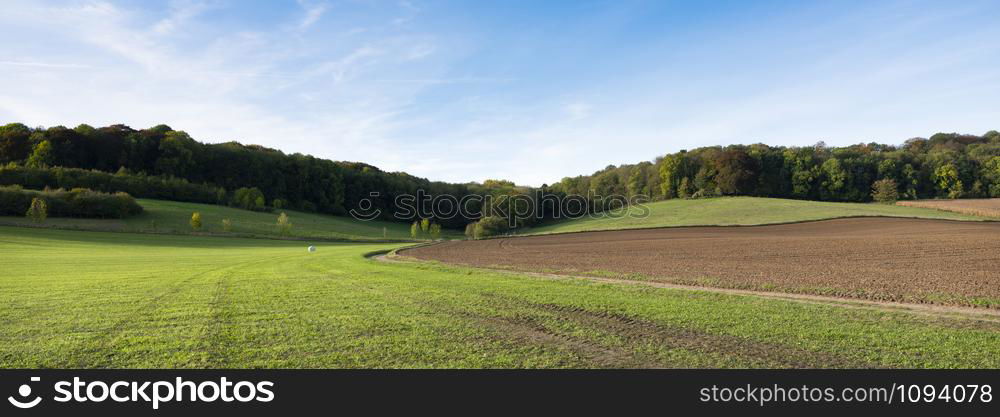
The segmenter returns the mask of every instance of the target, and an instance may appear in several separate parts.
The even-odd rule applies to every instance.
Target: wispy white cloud
[[[436,5],[303,2],[243,23],[232,12],[245,4],[235,1],[178,1],[166,5],[105,0],[53,1],[8,0],[0,20],[0,122],[16,120],[32,125],[124,123],[143,128],[164,122],[209,142],[235,140],[341,160],[357,160],[434,179],[462,182],[497,177],[535,185],[597,170],[610,163],[638,162],[668,152],[705,145],[761,141],[785,145],[810,144],[822,139],[833,145],[872,140],[894,142],[940,130],[976,131],[996,127],[1000,109],[991,102],[1000,92],[998,26],[960,24],[978,13],[972,5],[943,14],[898,5],[889,11],[868,9],[835,17],[824,14],[821,24],[807,19],[746,23],[738,30],[685,33],[681,41],[670,37],[627,56],[626,45],[590,50],[588,26],[570,34],[573,43],[544,45],[561,31],[545,30],[542,35],[502,32],[494,44],[480,44],[486,30],[462,20],[456,27],[477,32],[467,38],[445,30]],[[227,8],[227,20],[207,21],[214,8]],[[567,45],[583,48],[585,56],[564,55]],[[369,12],[363,20],[353,6]],[[634,59],[616,66],[617,57]]]
[[[574,120],[578,120],[586,118],[590,115],[592,107],[588,103],[577,101],[565,105],[564,110],[569,117]]]
[[[486,84],[509,83],[517,80],[513,78],[472,77],[455,77],[453,78],[421,79],[376,79],[372,82],[381,83],[390,83],[428,85],[470,84]]]
[[[305,0],[298,0],[298,3],[305,13],[305,15],[299,23],[298,26],[298,30],[305,30],[309,28],[319,21],[329,8],[329,6],[326,2],[315,4],[311,4]]]
[[[235,30],[196,24],[204,12],[223,3],[175,2],[165,16],[104,1],[90,1],[70,4],[22,1],[7,6],[0,18],[0,36],[28,45],[36,56],[16,59],[10,43],[0,44],[0,52],[12,58],[0,61],[0,120],[15,120],[34,125],[112,124],[122,122],[138,128],[164,123],[186,130],[199,140],[215,142],[235,140],[341,160],[356,160],[374,163],[390,169],[405,169],[404,158],[392,155],[397,146],[390,142],[401,109],[411,105],[425,84],[390,85],[376,79],[404,75],[434,80],[442,74],[436,69],[399,71],[393,66],[402,61],[428,55],[436,48],[427,38],[418,36],[412,40],[380,30],[380,38],[358,32],[319,39],[304,38],[280,21],[266,28]],[[310,5],[305,26],[316,25],[327,8],[326,4]],[[187,44],[190,29],[198,26],[201,42]],[[30,69],[50,69],[54,71],[26,71]]]
[[[156,34],[165,35],[171,33],[186,23],[214,6],[213,4],[207,1],[193,0],[171,0],[169,15],[155,23],[153,30]]]
[[[68,63],[52,63],[42,62],[20,61],[0,61],[0,65],[6,66],[21,67],[49,68],[56,69],[76,69],[93,68],[89,65]]]
[[[417,60],[422,59],[429,56],[435,52],[435,48],[433,45],[423,44],[419,44],[406,51],[405,60]]]

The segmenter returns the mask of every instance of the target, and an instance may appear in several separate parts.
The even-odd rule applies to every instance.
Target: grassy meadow
[[[583,218],[550,223],[524,230],[521,234],[535,234],[682,226],[721,225],[755,225],[828,219],[859,216],[880,216],[964,220],[987,220],[983,217],[926,208],[868,203],[843,203],[751,197],[722,197],[705,199],[675,199],[644,204],[645,209],[636,206],[597,218]]]
[[[282,210],[288,214],[293,225],[289,237],[306,239],[362,241],[411,240],[409,224],[385,221],[360,221],[347,216],[336,216],[279,209],[272,213],[257,212],[224,206],[148,199],[137,199],[145,211],[140,215],[122,219],[48,218],[43,227],[72,230],[175,234],[194,234],[189,222],[193,212],[201,212],[203,227],[197,234],[237,237],[279,237],[280,231],[276,224],[278,215]],[[559,221],[521,230],[516,234],[535,234],[701,225],[752,225],[817,220],[857,216],[881,216],[967,220],[991,220],[987,217],[945,211],[929,208],[873,204],[839,203],[748,197],[726,197],[722,198],[682,200],[676,199],[645,204],[648,216],[633,218],[630,214],[641,214],[641,209],[634,206],[626,216],[619,212],[609,216]],[[33,226],[30,220],[24,217],[0,216],[0,225]],[[442,229],[442,239],[464,239],[463,231]],[[233,228],[228,232],[223,229],[222,219],[230,219]]]
[[[384,263],[362,257],[368,252],[398,248],[403,244],[326,243],[310,254],[303,243],[278,240],[90,232],[34,228],[0,227],[0,252],[4,257],[0,276],[0,368],[65,367],[98,368],[207,368],[592,367],[1000,367],[1000,323],[713,293],[561,279],[555,280],[432,264]]]
[[[278,214],[283,211],[289,216],[293,226],[290,232],[290,237],[342,240],[410,240],[410,225],[400,222],[378,221],[360,221],[348,216],[335,216],[289,210],[276,210],[272,213],[257,212],[224,206],[148,199],[137,199],[144,209],[143,214],[123,219],[48,218],[44,226],[64,229],[150,233],[188,234],[193,232],[189,222],[193,212],[201,212],[203,226],[199,233],[251,237],[272,237],[281,234],[276,224]],[[0,224],[24,226],[32,224],[26,217],[0,217]],[[462,237],[462,232],[442,229],[442,237]],[[224,231],[222,219],[231,219],[232,227],[230,232]]]

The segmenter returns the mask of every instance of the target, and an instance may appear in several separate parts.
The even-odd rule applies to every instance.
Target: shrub
[[[428,238],[437,239],[441,236],[441,225],[433,222],[428,218],[423,218],[425,219],[415,220],[411,223],[410,234],[411,238],[418,239],[416,238],[424,239]]]
[[[0,185],[20,185],[28,189],[61,188],[66,189],[83,188],[106,193],[123,192],[135,197],[212,204],[217,203],[219,192],[225,193],[224,189],[205,184],[194,184],[185,180],[171,177],[149,176],[142,174],[131,174],[122,170],[115,174],[100,171],[59,167],[50,168],[42,167],[29,167],[12,164],[0,166]]]
[[[255,211],[267,211],[265,200],[263,193],[257,187],[248,188],[244,187],[236,190],[233,195],[232,205],[239,208]]]
[[[26,213],[26,217],[27,217],[36,223],[42,223],[46,220],[47,216],[47,206],[44,200],[39,198],[33,198],[31,202],[30,206]]]
[[[69,191],[61,189],[47,189],[43,191],[31,190],[26,190],[17,185],[13,187],[0,187],[0,215],[24,215],[31,206],[34,198],[42,200],[46,206],[48,216],[57,217],[104,218],[123,218],[142,213],[142,208],[128,193],[121,193],[109,194],[82,188],[75,188]]]
[[[278,229],[279,227],[279,232],[283,235],[287,235],[291,232],[292,224],[289,218],[285,212],[281,212],[278,218],[277,223]]]
[[[872,197],[874,201],[885,204],[894,204],[899,198],[898,187],[895,180],[886,178],[877,181],[873,184],[872,191]]]
[[[509,226],[507,221],[505,218],[494,216],[488,216],[490,217],[485,217],[476,222],[473,235],[475,239],[499,235],[509,230]]]
[[[224,232],[231,232],[232,230],[232,223],[231,219],[226,218],[222,220],[222,227]]]
[[[198,231],[200,230],[202,226],[202,222],[200,212],[194,212],[191,217],[190,222],[191,227],[194,231]]]

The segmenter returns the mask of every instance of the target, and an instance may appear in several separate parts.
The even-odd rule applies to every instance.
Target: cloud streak
[[[329,5],[325,3],[321,3],[312,5],[303,0],[298,0],[298,4],[302,7],[305,12],[305,16],[301,20],[298,25],[298,30],[306,30],[318,22],[327,11],[329,7]]]
[[[59,69],[81,69],[94,68],[90,65],[67,63],[52,63],[40,62],[18,61],[0,61],[0,65],[4,66],[25,67]]]

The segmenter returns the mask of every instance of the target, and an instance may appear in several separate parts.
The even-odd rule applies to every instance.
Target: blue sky
[[[980,134],[1000,127],[1000,2],[851,1],[399,1],[95,0],[79,1],[4,0],[0,17],[0,122],[18,121],[35,126],[124,123],[138,129],[164,123],[209,143],[235,140],[334,159],[369,162],[384,169],[455,182],[502,178],[529,185],[557,182],[562,177],[590,173],[609,164],[634,163],[681,149],[720,144],[763,142],[778,145],[807,145],[822,140],[834,146],[873,141],[894,143],[944,130]]]

